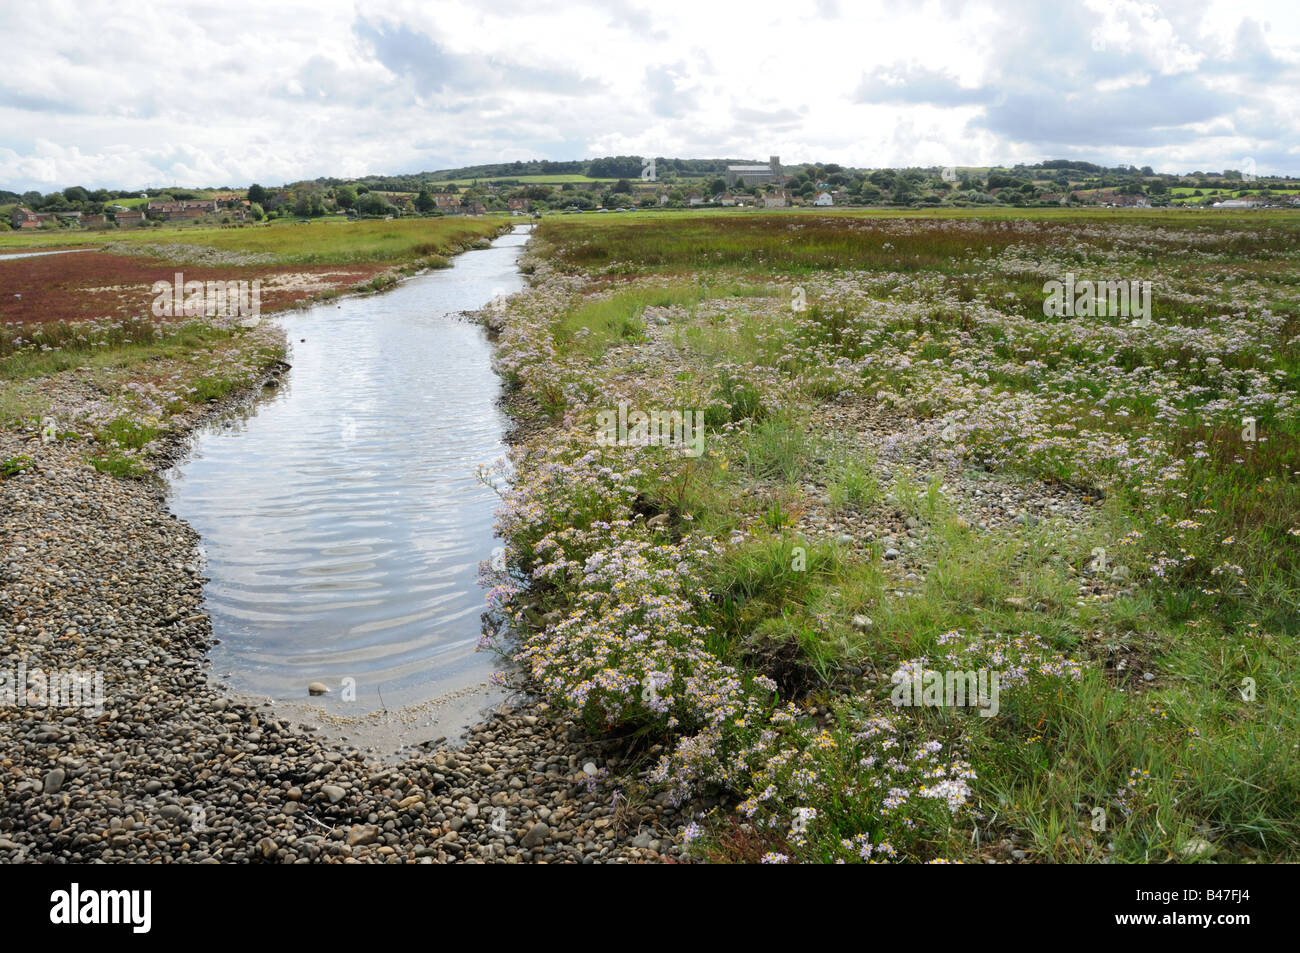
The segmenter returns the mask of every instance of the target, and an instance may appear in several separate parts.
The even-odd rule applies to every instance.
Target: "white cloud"
[[[837,161],[849,164],[987,164],[1072,155],[1100,162],[1223,168],[1254,154],[1262,171],[1298,172],[1300,25],[1282,2],[1213,0],[1193,6],[1109,0],[1049,5],[1026,0],[967,0],[759,3],[747,7],[669,0],[574,3],[567,0],[498,0],[488,7],[472,0],[343,2],[170,3],[153,0],[97,7],[60,0],[18,0],[0,8],[0,33],[9,38],[0,94],[0,187],[20,192],[30,188],[271,183],[328,175],[407,172],[493,161],[644,153]]]

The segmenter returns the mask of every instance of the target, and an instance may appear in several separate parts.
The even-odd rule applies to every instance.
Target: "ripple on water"
[[[516,234],[456,259],[453,268],[414,278],[385,295],[348,299],[282,317],[292,348],[282,386],[240,419],[215,424],[198,434],[190,457],[171,473],[171,508],[204,537],[207,608],[221,644],[213,650],[214,666],[237,691],[283,699],[301,699],[309,682],[356,678],[358,713],[385,706],[408,704],[483,681],[494,667],[492,657],[475,652],[484,600],[477,582],[478,564],[492,555],[495,494],[476,480],[476,468],[503,456],[505,421],[497,406],[500,383],[491,370],[491,347],[481,328],[458,317],[522,286],[515,265],[525,236]]]

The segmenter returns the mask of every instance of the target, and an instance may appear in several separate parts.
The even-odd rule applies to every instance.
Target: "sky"
[[[1300,11],[1291,0],[1194,0],[1180,4],[1101,0],[965,2],[961,0],[806,0],[731,2],[526,0],[331,2],[5,0],[0,12],[6,62],[0,73],[0,189],[49,191],[73,185],[110,188],[276,184],[325,176],[406,173],[504,161],[628,155],[834,162],[856,167],[991,165],[1068,158],[1177,173],[1253,166],[1259,174],[1300,174]]]

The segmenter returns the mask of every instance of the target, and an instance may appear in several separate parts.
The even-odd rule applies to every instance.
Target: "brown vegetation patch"
[[[300,265],[221,267],[170,264],[142,257],[90,252],[82,254],[54,255],[0,261],[0,321],[36,323],[149,316],[154,299],[152,284],[157,281],[172,282],[179,271],[186,280],[261,280],[261,310],[278,311],[328,291],[342,291],[369,280],[387,268],[381,264],[304,266]]]

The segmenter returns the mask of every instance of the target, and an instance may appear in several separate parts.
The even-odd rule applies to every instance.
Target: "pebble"
[[[55,768],[47,773],[43,780],[43,790],[45,794],[53,794],[58,792],[62,787],[66,777],[66,771],[62,768]]]
[[[379,828],[372,824],[365,825],[355,825],[346,833],[345,842],[348,847],[364,846],[375,842],[379,835]]]
[[[544,822],[538,822],[531,827],[523,837],[520,842],[520,846],[527,850],[532,849],[542,844],[550,833],[550,827]]]

